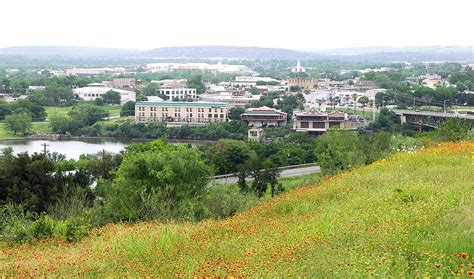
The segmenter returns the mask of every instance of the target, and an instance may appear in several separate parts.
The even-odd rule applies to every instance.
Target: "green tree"
[[[250,87],[248,91],[253,95],[258,95],[260,94],[258,88],[254,87]]]
[[[111,104],[120,104],[121,98],[120,93],[117,92],[112,90],[108,90],[103,96],[102,94],[102,98],[104,102],[104,103]]]
[[[184,145],[176,145],[168,144],[163,140],[157,140],[149,143],[134,144],[127,147],[120,167],[117,172],[117,176],[112,185],[107,191],[105,209],[113,220],[126,220],[133,221],[141,219],[160,219],[184,217],[192,210],[192,203],[202,197],[208,184],[209,169],[201,158],[202,154],[197,148]]]
[[[135,114],[135,102],[131,101],[127,101],[122,107],[120,112],[120,116],[134,116]]]
[[[317,161],[321,167],[324,174],[328,175],[332,175],[345,170],[364,164],[367,160],[365,152],[361,146],[362,142],[358,134],[354,131],[340,130],[332,130],[319,137],[316,143],[316,153]]]
[[[25,134],[31,129],[32,125],[32,115],[27,112],[21,111],[23,112],[17,112],[12,114],[5,117],[5,126],[15,134],[19,133],[24,134]]]
[[[188,88],[194,88],[196,89],[198,94],[204,93],[206,88],[205,85],[202,80],[202,75],[198,74],[193,74],[188,77],[186,84]]]
[[[148,96],[158,96],[160,92],[160,87],[158,84],[154,83],[150,83],[148,84],[142,88],[143,95]]]
[[[444,121],[436,132],[436,133],[440,140],[453,141],[458,141],[467,139],[469,135],[469,131],[471,130],[471,124],[468,120],[451,118]]]
[[[240,120],[240,115],[244,113],[245,113],[245,109],[242,107],[234,107],[230,109],[229,114],[229,119],[234,120]]]
[[[90,104],[82,104],[72,108],[72,109],[68,114],[72,119],[79,122],[84,126],[90,126],[110,115],[105,108],[98,106]]]
[[[251,158],[256,156],[255,152],[251,149],[248,143],[244,141],[232,140],[220,140],[215,143],[209,144],[203,148],[208,160],[214,168],[217,174],[222,174],[233,173],[237,172],[241,169],[242,165],[246,163]]]

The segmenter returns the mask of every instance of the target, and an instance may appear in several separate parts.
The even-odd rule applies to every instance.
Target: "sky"
[[[170,46],[215,45],[250,46],[313,50],[336,48],[378,46],[408,47],[413,46],[474,46],[474,0],[468,0],[284,0],[166,0],[128,0],[0,0],[0,47],[43,45],[79,46],[147,49]]]

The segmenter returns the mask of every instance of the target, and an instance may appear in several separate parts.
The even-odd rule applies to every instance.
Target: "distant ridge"
[[[263,60],[278,59],[292,60],[297,59],[314,59],[329,58],[328,55],[321,54],[314,52],[307,52],[278,48],[243,47],[237,46],[187,46],[183,47],[167,47],[159,48],[149,51],[147,55],[160,58],[187,58],[191,59],[204,58],[215,58],[238,59],[261,59]]]
[[[432,46],[410,47],[366,47],[333,49],[313,51],[302,51],[278,48],[243,47],[239,46],[190,46],[164,47],[151,50],[146,50],[111,48],[60,46],[24,46],[18,47],[0,48],[0,56],[16,56],[48,59],[48,57],[68,59],[80,58],[121,59],[218,59],[244,59],[253,60],[257,59],[266,60],[274,59],[279,60],[316,60],[329,59],[349,61],[353,60],[357,61],[392,62],[409,62],[442,61],[474,62],[474,46]]]

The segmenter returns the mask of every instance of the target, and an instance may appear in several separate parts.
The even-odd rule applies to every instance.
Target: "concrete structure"
[[[46,89],[46,86],[29,86],[28,88],[28,92],[39,91]]]
[[[66,71],[66,75],[72,75],[76,76],[81,75],[91,75],[112,74],[124,73],[126,68],[121,67],[117,67],[115,68],[77,68],[67,69]]]
[[[474,126],[474,115],[454,113],[431,112],[425,111],[398,110],[393,110],[400,118],[401,124],[408,123],[406,122],[419,126],[423,126],[431,128],[438,128],[443,121],[450,118],[455,118],[470,121],[472,129]]]
[[[153,83],[157,84],[162,88],[170,88],[185,87],[186,85],[187,80],[185,79],[165,79],[163,80],[152,80],[151,83]]]
[[[293,126],[293,130],[297,132],[307,132],[313,135],[320,135],[326,132],[329,128],[348,129],[355,129],[361,126],[359,123],[350,120],[346,118],[345,114],[337,111],[328,113],[324,112],[320,112],[313,108],[306,112],[296,113],[294,120]]]
[[[279,110],[272,108],[264,106],[259,108],[249,108],[245,113],[241,114],[241,120],[247,123],[249,127],[258,127],[256,128],[262,127],[283,126],[287,124],[287,114]]]
[[[196,89],[192,88],[181,87],[179,88],[164,88],[160,89],[160,94],[164,95],[168,97],[168,100],[195,100],[198,98]]]
[[[291,72],[294,73],[306,72],[306,69],[305,68],[301,66],[300,59],[299,61],[298,59],[297,64],[295,67],[291,68]]]
[[[252,128],[248,130],[248,140],[251,141],[261,142],[265,141],[265,139],[264,130],[260,128]]]
[[[106,87],[102,84],[90,84],[86,87],[73,89],[73,92],[76,98],[86,101],[93,101],[107,92],[111,90],[119,93],[121,98],[121,103],[124,103],[128,101],[136,101],[136,92],[132,91],[125,90]]]
[[[222,103],[198,102],[137,102],[135,108],[135,123],[149,123],[158,122],[170,124],[175,126],[179,126],[185,124],[200,124],[212,122],[224,122],[228,121],[228,115],[230,107],[228,104]]]
[[[236,79],[235,80],[230,82],[230,86],[235,87],[241,87],[248,88],[257,86],[257,82],[259,82],[259,81],[268,83],[269,82],[280,82],[277,80],[269,77],[265,77],[245,76],[238,76],[234,78]]]
[[[121,89],[128,88],[132,88],[135,86],[136,82],[136,80],[132,78],[115,78],[117,79],[113,79],[113,87],[116,88]]]
[[[250,103],[254,101],[258,101],[259,100],[261,96],[259,95],[254,95],[250,93],[245,93],[242,95],[236,95],[229,92],[219,92],[221,93],[213,94],[203,94],[199,95],[200,100],[210,102],[224,102],[230,104],[234,106],[245,106]]]
[[[245,65],[237,65],[223,64],[219,62],[217,64],[199,63],[152,63],[146,65],[147,69],[152,72],[160,72],[183,71],[205,71],[212,72],[235,73],[255,73]]]
[[[307,90],[315,89],[317,86],[317,81],[314,79],[310,77],[296,77],[292,78],[289,78],[288,81],[288,86],[297,86],[303,88]]]

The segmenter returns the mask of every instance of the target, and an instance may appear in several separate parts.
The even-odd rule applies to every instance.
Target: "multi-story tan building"
[[[136,80],[132,78],[115,78],[117,79],[113,79],[113,87],[116,88],[122,89],[125,88],[132,88],[135,86],[136,82]]]
[[[135,123],[151,123],[156,122],[167,123],[177,125],[216,122],[224,122],[228,121],[228,115],[230,107],[228,104],[224,103],[198,102],[148,102],[137,102],[135,106]]]
[[[293,78],[289,78],[288,81],[288,86],[297,86],[306,89],[310,90],[311,89],[315,89],[317,86],[317,80],[310,77],[295,77]]]
[[[293,126],[293,130],[297,132],[307,132],[314,135],[320,135],[326,132],[329,128],[348,129],[357,129],[362,124],[345,118],[345,114],[337,111],[328,113],[324,112],[320,112],[313,108],[309,111],[300,113],[296,113],[294,120]]]

